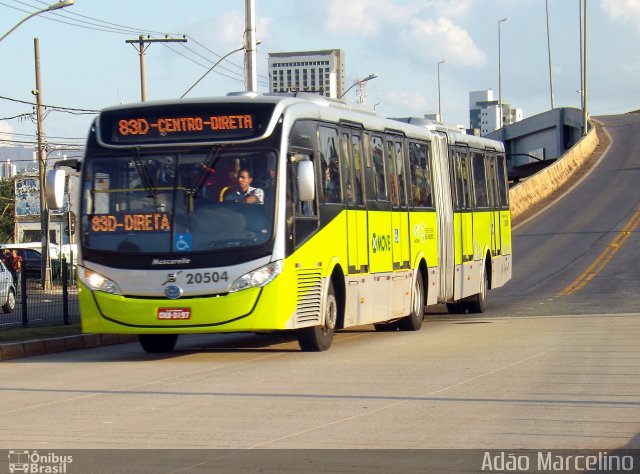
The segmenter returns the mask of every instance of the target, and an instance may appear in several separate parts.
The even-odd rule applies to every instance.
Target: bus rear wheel
[[[464,303],[469,313],[484,313],[486,309],[487,294],[487,290],[489,285],[488,280],[488,273],[485,266],[483,270],[480,283],[480,291]]]
[[[327,350],[331,345],[337,321],[338,309],[332,282],[329,286],[326,297],[324,313],[322,319],[321,325],[304,328],[297,330],[297,338],[302,351],[309,352],[319,352]]]
[[[421,328],[424,318],[424,287],[422,274],[418,271],[414,284],[412,293],[411,312],[409,315],[401,319],[397,322],[398,328],[402,331],[416,331]]]
[[[172,352],[176,344],[178,338],[178,334],[144,334],[139,336],[139,341],[143,349],[148,353],[165,353]]]

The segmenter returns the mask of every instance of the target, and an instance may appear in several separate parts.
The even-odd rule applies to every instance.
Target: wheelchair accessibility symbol
[[[192,246],[192,238],[191,234],[176,234],[174,238],[174,246],[175,250],[180,252],[189,251]]]

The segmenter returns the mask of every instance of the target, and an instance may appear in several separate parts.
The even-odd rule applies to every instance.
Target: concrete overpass
[[[591,155],[599,144],[599,140],[595,127],[591,123],[588,133],[583,137],[583,110],[572,108],[558,108],[504,127],[487,135],[488,138],[504,141],[507,158],[509,176],[516,184],[510,190],[511,211],[513,220],[520,217],[525,210],[530,209],[559,189],[574,177],[576,172]],[[527,179],[519,183],[522,178]]]

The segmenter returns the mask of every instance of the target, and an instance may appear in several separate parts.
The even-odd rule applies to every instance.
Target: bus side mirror
[[[298,195],[300,201],[313,201],[315,198],[315,176],[313,162],[311,161],[299,161],[297,164]]]
[[[66,176],[64,170],[54,169],[47,172],[46,177],[45,184],[46,200],[47,204],[50,209],[61,209],[64,205],[64,197]]]

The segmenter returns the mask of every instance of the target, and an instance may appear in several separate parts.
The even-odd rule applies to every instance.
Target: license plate
[[[191,318],[191,312],[190,308],[157,308],[157,320],[187,320]]]

